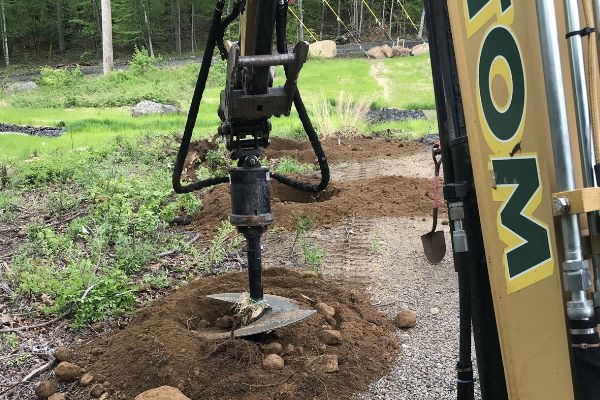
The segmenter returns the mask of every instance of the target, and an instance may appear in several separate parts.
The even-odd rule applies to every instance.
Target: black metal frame
[[[448,0],[425,0],[427,26],[429,34],[430,50],[444,170],[445,184],[444,195],[448,203],[461,201],[464,206],[463,228],[467,233],[469,251],[462,253],[454,253],[455,267],[458,273],[461,296],[461,345],[459,361],[457,365],[458,379],[458,399],[473,399],[473,385],[461,384],[469,374],[471,354],[470,329],[472,324],[475,343],[478,373],[483,400],[508,400],[508,395],[495,316],[476,197],[472,166],[470,160],[463,108],[448,12]],[[454,223],[450,228],[454,232]]]

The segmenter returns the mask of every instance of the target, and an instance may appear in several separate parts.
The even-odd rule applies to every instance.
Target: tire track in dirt
[[[433,175],[433,165],[429,154],[423,152],[405,156],[401,158],[390,158],[373,160],[357,163],[340,163],[332,167],[331,178],[335,181],[353,180],[385,176],[401,176],[430,179]],[[427,168],[428,164],[432,166]]]

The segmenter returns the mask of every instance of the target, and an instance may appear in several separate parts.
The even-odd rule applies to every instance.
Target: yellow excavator
[[[424,0],[440,135],[440,147],[434,150],[434,158],[441,153],[444,175],[443,194],[448,206],[454,262],[460,289],[460,352],[457,364],[457,399],[475,399],[471,346],[474,338],[478,381],[483,400],[600,400],[600,341],[597,325],[600,306],[600,126],[597,33],[594,26],[600,27],[600,0]],[[261,235],[273,220],[270,205],[269,180],[274,179],[299,190],[318,192],[328,187],[329,166],[296,84],[308,52],[308,43],[300,42],[289,52],[286,35],[288,0],[235,0],[230,15],[224,15],[225,0],[216,0],[210,32],[173,176],[174,188],[179,194],[226,182],[230,185],[232,211],[230,220],[248,241],[249,294],[221,293],[210,297],[244,306],[243,324],[234,331],[235,336],[253,335],[300,321],[315,311],[299,308],[293,301],[263,293],[261,274]],[[180,179],[215,48],[227,64],[227,79],[218,111],[221,121],[219,132],[237,165],[225,176],[185,185]],[[263,149],[269,145],[270,117],[289,116],[294,105],[320,164],[321,182],[309,183],[276,174],[259,164]],[[425,250],[436,260],[446,244],[435,235],[424,236]],[[240,41],[225,47],[224,32],[235,19],[240,18]],[[280,87],[273,87],[273,66],[284,66],[287,81]]]

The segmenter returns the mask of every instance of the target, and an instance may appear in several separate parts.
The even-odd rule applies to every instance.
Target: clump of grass
[[[296,227],[297,228],[296,237],[294,243],[299,242],[302,253],[303,260],[310,269],[316,272],[320,272],[323,261],[326,255],[325,251],[320,246],[310,243],[307,232],[314,228],[314,222],[307,216],[302,216],[297,220]]]
[[[308,164],[303,164],[299,162],[295,159],[291,157],[284,157],[279,160],[275,167],[275,171],[281,174],[301,174],[313,171],[315,166]]]
[[[315,102],[313,108],[314,116],[313,120],[321,137],[325,138],[333,136],[357,136],[361,134],[367,112],[369,111],[372,101],[367,98],[354,100],[351,95],[342,90],[333,104],[324,97],[319,103]]]
[[[223,221],[221,225],[210,244],[208,248],[201,256],[200,264],[207,271],[225,260],[227,256],[237,249],[240,245],[242,241],[242,237],[236,233],[235,227],[228,221]]]

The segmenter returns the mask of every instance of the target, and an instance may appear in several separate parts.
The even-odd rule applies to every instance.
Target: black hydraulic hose
[[[228,176],[224,176],[212,178],[183,186],[181,183],[181,177],[186,158],[188,153],[192,135],[196,122],[202,98],[206,85],[214,51],[218,40],[221,40],[223,32],[229,22],[233,21],[240,11],[241,7],[239,6],[234,7],[234,11],[221,23],[225,0],[218,0],[215,9],[212,20],[208,38],[190,107],[180,147],[177,156],[174,168],[172,179],[173,188],[176,193],[188,193],[221,183],[225,183],[229,181]]]
[[[471,319],[472,315],[471,306],[471,285],[469,269],[465,266],[469,259],[461,261],[456,259],[463,257],[462,253],[455,253],[455,262],[458,274],[459,294],[460,323],[459,344],[459,359],[456,367],[457,375],[457,400],[474,400],[474,381],[471,357],[472,352],[471,347]]]
[[[319,192],[327,188],[330,178],[330,173],[327,158],[324,152],[316,132],[309,117],[305,106],[298,89],[296,89],[293,102],[318,161],[321,174],[321,179],[319,184],[312,184],[298,181],[277,173],[273,173],[272,177],[276,180],[286,185],[302,191],[311,192]],[[278,4],[276,18],[276,26],[277,48],[278,53],[283,54],[287,53],[287,40],[286,33],[288,0],[283,0]]]

